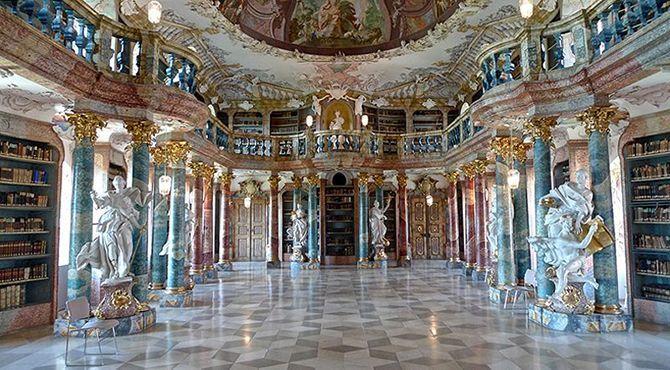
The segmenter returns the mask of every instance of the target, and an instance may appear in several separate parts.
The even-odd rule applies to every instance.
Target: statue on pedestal
[[[307,239],[307,222],[305,218],[305,212],[303,211],[300,203],[298,203],[295,210],[291,214],[291,218],[292,224],[291,228],[287,230],[288,235],[293,239],[293,253],[290,258],[291,262],[304,262],[304,255],[303,251],[306,245]]]
[[[585,170],[578,170],[577,175],[577,182],[568,182],[551,191],[547,196],[541,198],[539,206],[549,207],[545,220],[548,237],[528,237],[531,246],[545,262],[551,266],[548,270],[548,274],[556,287],[554,292],[548,301],[548,306],[558,312],[577,314],[591,314],[593,310],[593,303],[589,301],[583,290],[585,283],[597,290],[598,284],[592,276],[586,275],[585,270],[587,260],[589,256],[598,251],[613,244],[613,240],[610,233],[599,216],[592,218],[593,206],[592,202],[593,194],[586,186],[587,176]]]
[[[385,237],[387,230],[387,228],[384,223],[387,218],[385,214],[390,205],[390,198],[388,198],[385,208],[381,210],[379,202],[375,200],[372,207],[369,211],[369,220],[371,240],[372,245],[375,249],[374,260],[387,260],[387,256],[384,249],[389,245],[389,241]]]

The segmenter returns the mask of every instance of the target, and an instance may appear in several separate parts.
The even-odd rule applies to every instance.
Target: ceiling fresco
[[[229,21],[240,26],[241,30],[253,37],[274,46],[293,51],[298,50],[304,53],[324,55],[332,55],[343,53],[348,55],[372,53],[397,47],[404,41],[415,40],[425,35],[436,23],[445,21],[456,9],[459,1],[455,0],[287,0],[226,0],[219,3],[218,8]]]
[[[469,83],[478,72],[476,57],[488,45],[514,35],[523,28],[523,21],[518,12],[518,0],[412,0],[406,1],[392,0],[163,0],[163,20],[155,29],[167,39],[195,51],[203,62],[198,78],[201,92],[221,108],[237,106],[240,101],[279,100],[301,100],[306,106],[310,101],[308,95],[332,90],[347,91],[350,96],[367,95],[370,101],[380,98],[392,99],[436,100],[440,106],[455,105],[463,89],[473,88]],[[141,7],[146,0],[123,0],[121,8]],[[121,17],[129,24],[142,25],[143,17],[125,15]]]

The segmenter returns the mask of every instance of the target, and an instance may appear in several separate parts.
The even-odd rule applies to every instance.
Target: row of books
[[[639,185],[633,188],[633,194],[634,200],[643,200],[666,199],[670,199],[670,184],[662,184],[660,185]]]
[[[14,241],[4,242],[0,243],[0,256],[4,257],[11,256],[41,255],[46,254],[47,250],[47,242],[43,240],[38,241]]]
[[[666,300],[670,301],[670,286],[664,285],[643,285],[641,291],[642,289],[642,295],[646,298]]]
[[[25,305],[26,289],[26,285],[9,285],[11,286],[1,287],[0,290],[0,310],[13,309]]]
[[[19,232],[44,231],[45,224],[44,219],[37,217],[0,217],[0,233]]]
[[[0,269],[0,283],[38,279],[47,277],[47,264],[40,264],[36,265],[24,267],[20,267],[8,268]]]
[[[646,259],[638,259],[637,267],[636,271],[641,273],[645,273],[661,275],[670,276],[670,261],[664,260],[654,259],[648,258]]]
[[[643,166],[639,166],[632,169],[632,176],[634,180],[647,179],[652,179],[662,177],[666,177],[670,176],[670,161],[665,163],[659,163],[653,166],[648,164]]]
[[[17,183],[30,184],[48,184],[48,176],[45,170],[30,169],[12,168],[6,168],[0,168],[0,181],[13,182]]]
[[[664,206],[666,207],[636,207],[633,209],[635,222],[670,222],[670,207]]]
[[[36,145],[30,145],[22,143],[4,140],[0,140],[0,154],[24,158],[48,161],[52,161],[52,151],[50,148]]]
[[[0,205],[9,206],[21,206],[44,207],[48,207],[48,195],[41,195],[30,192],[0,192]]]
[[[661,153],[670,151],[670,142],[668,138],[662,138],[664,139],[644,142],[643,143],[637,142],[631,144],[626,147],[624,151],[626,156],[631,157],[645,155],[650,154]]]

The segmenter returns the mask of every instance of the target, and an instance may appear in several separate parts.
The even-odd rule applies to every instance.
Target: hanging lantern
[[[519,0],[519,8],[521,15],[524,19],[526,19],[530,18],[533,14],[534,9],[533,0]]]
[[[428,207],[431,207],[433,205],[434,201],[433,196],[429,194],[427,195],[426,196],[426,203]]]
[[[508,172],[507,181],[509,187],[513,190],[518,189],[520,181],[520,174],[518,170],[514,169],[510,169]]]
[[[307,126],[311,128],[313,124],[313,116],[309,115],[308,115],[305,122]]]
[[[171,177],[167,175],[162,175],[159,179],[159,185],[158,183],[159,192],[162,196],[166,196],[170,193],[171,189],[172,181]]]
[[[251,207],[252,199],[252,198],[248,196],[244,198],[244,207],[248,209]]]
[[[162,6],[159,1],[155,0],[151,0],[147,5],[147,17],[149,22],[153,24],[157,24],[160,22],[162,14]]]
[[[368,125],[369,121],[369,116],[367,115],[362,115],[361,119],[361,123],[363,127],[366,127]]]

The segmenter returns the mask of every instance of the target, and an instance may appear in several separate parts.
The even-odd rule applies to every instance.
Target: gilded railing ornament
[[[506,160],[516,160],[521,162],[525,162],[527,158],[527,153],[531,146],[530,142],[525,144],[521,138],[505,136],[506,137],[496,137],[492,139],[490,146],[492,151],[497,155],[502,157]]]
[[[377,187],[380,188],[383,186],[384,182],[384,178],[383,174],[374,174],[371,176],[373,184]]]
[[[107,123],[94,113],[74,113],[67,115],[67,120],[70,125],[74,126],[74,133],[76,141],[79,143],[85,139],[89,139],[93,144],[97,139],[97,130],[105,127]]]
[[[367,186],[368,183],[370,179],[370,175],[366,172],[360,172],[358,175],[358,185],[361,186]]]
[[[459,172],[457,171],[448,171],[450,172],[446,172],[444,175],[449,183],[453,184],[457,183],[460,176]]]
[[[275,174],[273,174],[269,176],[268,181],[269,184],[271,189],[277,190],[279,186],[280,180],[281,182],[281,177]]]
[[[540,139],[546,143],[553,145],[552,140],[552,132],[553,128],[557,125],[557,116],[545,116],[543,117],[534,117],[524,123],[524,135],[528,135],[535,139]]]
[[[157,125],[150,121],[146,120],[142,120],[140,121],[125,121],[124,124],[125,129],[131,134],[132,138],[132,146],[139,146],[143,144],[150,145],[152,141],[154,136],[158,133],[159,129]]]
[[[219,177],[219,181],[223,186],[227,186],[231,184],[234,177],[233,173],[222,173]]]
[[[306,177],[305,178],[305,179],[309,187],[315,187],[319,186],[320,182],[320,179],[318,175],[316,174],[312,174]]]
[[[184,141],[172,141],[166,143],[163,147],[165,151],[165,155],[168,163],[175,164],[179,162],[183,162],[187,159],[188,154],[191,150],[191,145]]]
[[[575,116],[578,121],[581,121],[588,136],[589,135],[594,132],[598,132],[602,134],[608,134],[610,124],[617,122],[623,119],[627,118],[628,114],[620,110],[615,106],[603,107],[593,106],[580,113]]]
[[[406,188],[407,186],[408,177],[406,174],[399,173],[396,177],[397,179],[399,189],[400,188]]]
[[[291,177],[295,189],[301,189],[303,185],[303,177],[295,174]]]

